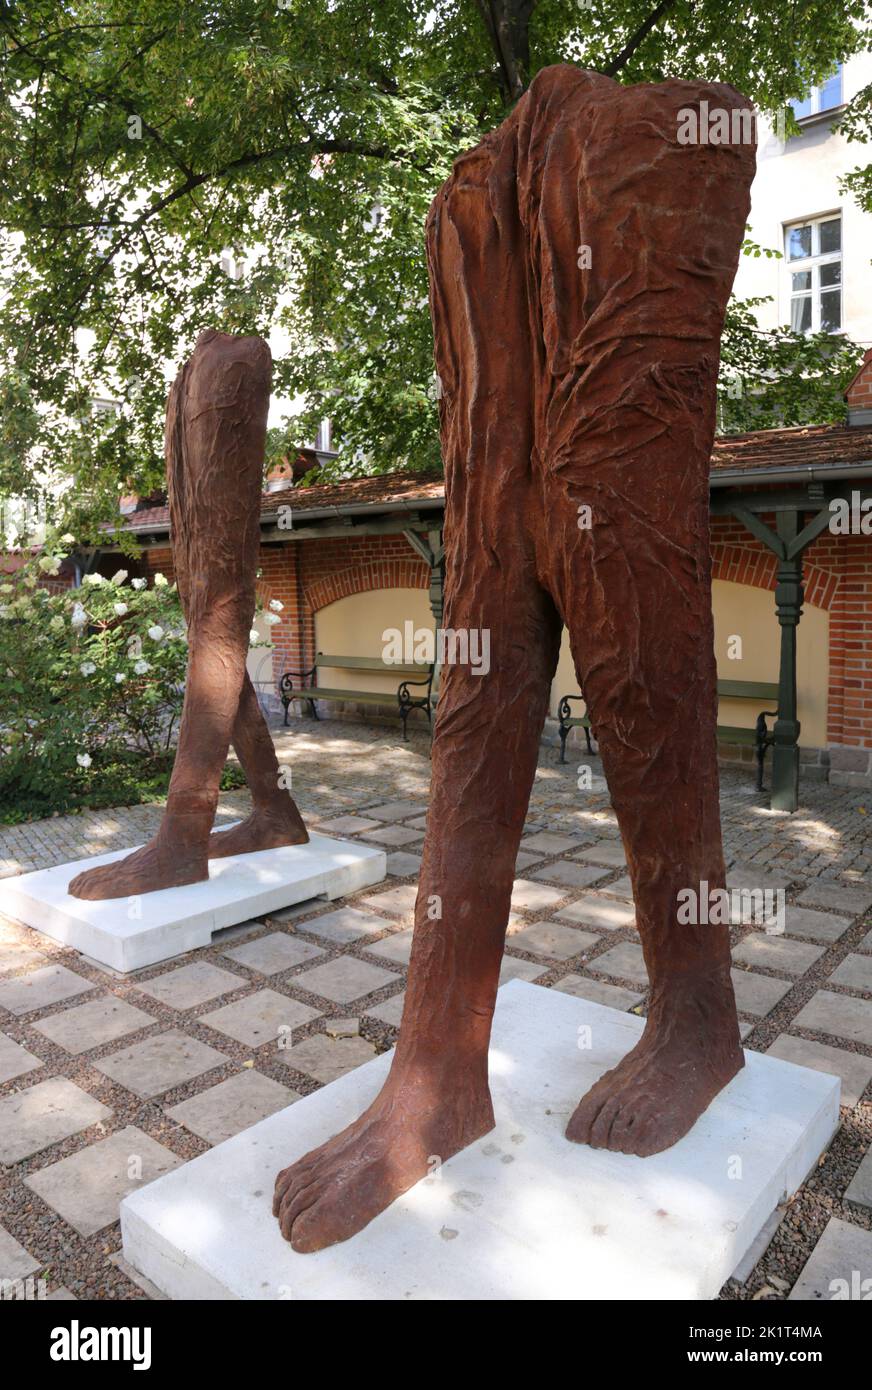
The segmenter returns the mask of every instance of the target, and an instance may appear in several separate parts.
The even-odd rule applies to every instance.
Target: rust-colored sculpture
[[[461,159],[430,209],[427,236],[447,487],[445,626],[491,629],[491,671],[484,679],[457,664],[444,669],[433,750],[432,792],[403,1025],[383,1092],[356,1123],[278,1175],[274,1205],[283,1233],[298,1251],[314,1251],[351,1236],[422,1176],[493,1127],[487,1054],[514,873],[562,626],[567,626],[625,844],[651,989],[646,1029],[637,1047],[581,1099],[566,1132],[576,1142],[647,1156],[676,1143],[743,1064],[730,970],[728,927],[679,925],[675,901],[681,888],[724,885],[715,740],[716,685],[710,593],[708,477],[722,321],[739,255],[755,163],[752,143],[686,144],[677,138],[682,108],[740,111],[745,102],[731,87],[687,81],[623,88],[603,76],[562,66],[541,71],[504,125]]]
[[[188,631],[189,659],[178,747],[163,820],[154,840],[124,859],[80,874],[69,884],[69,893],[84,899],[123,898],[208,878],[208,859],[308,841],[308,835],[294,800],[282,786],[274,747],[245,666],[254,611],[263,461],[271,375],[269,346],[258,337],[236,337],[208,330],[200,335],[193,353],[176,378],[168,398],[165,441],[174,565]],[[232,741],[252,794],[253,810],[246,820],[230,830],[212,833],[221,773]]]

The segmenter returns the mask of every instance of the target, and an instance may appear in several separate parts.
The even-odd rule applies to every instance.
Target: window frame
[[[808,329],[796,330],[808,335],[823,331],[832,335],[844,333],[845,308],[844,299],[844,277],[843,273],[844,251],[843,237],[844,225],[841,209],[782,223],[782,239],[786,277],[786,302],[787,326],[792,328],[793,317],[792,306],[795,299],[809,298],[811,305],[811,321]],[[821,294],[839,293],[839,325],[835,328],[821,328]],[[789,255],[789,233],[806,227],[811,227],[811,255],[792,259]],[[830,252],[820,252],[820,229],[823,224],[837,219],[840,227],[839,250]],[[839,263],[839,282],[837,286],[820,286],[820,271],[822,266]],[[793,274],[809,272],[811,277],[809,291],[794,291],[792,278]]]

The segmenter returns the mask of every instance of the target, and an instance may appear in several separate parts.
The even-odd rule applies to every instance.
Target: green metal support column
[[[773,727],[774,735],[771,808],[794,812],[799,805],[799,745],[800,723],[797,717],[797,682],[796,678],[797,628],[801,617],[804,598],[802,578],[802,550],[793,547],[799,532],[800,518],[799,512],[778,512],[776,520],[777,533],[783,544],[782,554],[778,558],[777,579],[775,593],[776,611],[781,631],[778,714]]]

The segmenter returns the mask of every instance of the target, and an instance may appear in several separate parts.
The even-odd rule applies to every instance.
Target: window
[[[829,216],[785,227],[785,257],[790,278],[790,328],[797,333],[836,332],[842,328],[842,310],[841,287],[842,281],[841,220],[839,216]]]
[[[790,104],[795,118],[799,121],[808,117],[825,113],[842,105],[842,66],[840,63],[836,73],[819,86],[813,87],[805,100],[793,100]]]

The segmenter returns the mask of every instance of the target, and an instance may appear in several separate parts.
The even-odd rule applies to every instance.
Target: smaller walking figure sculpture
[[[737,91],[721,84],[679,81],[624,87],[601,75],[560,65],[541,71],[503,125],[457,161],[428,216],[427,239],[446,488],[445,629],[490,632],[491,670],[485,678],[460,663],[444,666],[432,756],[432,787],[405,1007],[398,1042],[385,1087],[359,1120],[278,1174],[273,1205],[283,1233],[300,1253],[318,1250],[351,1236],[433,1168],[494,1127],[487,1059],[514,873],[563,626],[567,628],[625,847],[650,985],[646,1027],[638,1045],[580,1099],[565,1130],[568,1140],[645,1157],[678,1142],[744,1064],[731,979],[729,927],[685,924],[678,907],[681,890],[724,889],[716,752],[716,683],[710,586],[709,477],[721,332],[748,214],[755,163],[751,110]],[[695,143],[685,142],[688,111],[697,118]],[[717,140],[698,127],[718,117]]]
[[[171,387],[167,408],[165,443],[174,568],[187,627],[189,657],[179,740],[164,816],[154,840],[123,859],[79,874],[68,886],[73,897],[101,900],[132,896],[208,879],[208,859],[308,842],[308,835],[296,804],[283,786],[274,746],[245,665],[254,613],[262,476],[271,379],[271,357],[267,344],[259,337],[237,337],[206,329]],[[243,769],[254,803],[248,819],[226,831],[212,832],[222,772],[231,742]]]

